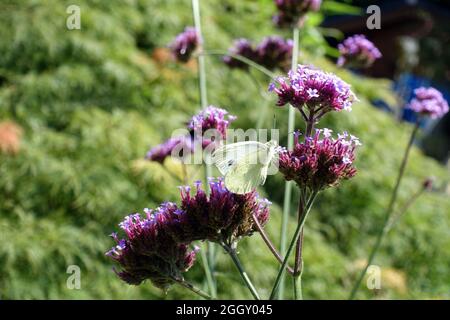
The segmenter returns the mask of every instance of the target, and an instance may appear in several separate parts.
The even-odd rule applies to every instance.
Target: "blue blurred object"
[[[450,101],[450,93],[446,87],[438,85],[434,83],[427,78],[420,77],[409,73],[404,73],[393,83],[393,88],[399,96],[405,103],[405,105],[400,107],[402,107],[402,112],[401,119],[405,121],[411,122],[415,122],[417,118],[416,114],[410,109],[406,108],[408,103],[413,97],[414,93],[414,89],[418,88],[422,86],[427,87],[432,86],[439,90],[444,96],[447,101]]]

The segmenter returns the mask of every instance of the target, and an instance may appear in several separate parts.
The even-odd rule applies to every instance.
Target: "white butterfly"
[[[240,142],[226,145],[219,147],[212,155],[212,160],[218,169],[225,178],[224,182],[227,189],[234,193],[243,194],[250,192],[258,186],[264,184],[268,173],[269,167],[272,165],[277,166],[278,160],[278,145],[276,141],[272,140],[266,143],[262,143],[255,141]]]

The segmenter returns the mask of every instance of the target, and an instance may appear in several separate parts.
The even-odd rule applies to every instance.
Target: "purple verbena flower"
[[[178,242],[173,236],[173,231],[170,227],[179,216],[184,214],[174,203],[164,203],[154,211],[146,209],[146,216],[142,218],[140,214],[133,214],[126,217],[120,226],[125,233],[125,239],[119,239],[117,234],[113,233],[112,236],[117,245],[105,254],[118,263],[121,269],[114,272],[124,281],[130,284],[137,285],[148,279],[156,286],[165,290],[173,283],[175,279],[182,279],[182,274],[191,268],[194,262],[196,253],[199,249],[190,250],[188,242],[182,243]]]
[[[284,70],[289,70],[290,64],[292,57],[293,44],[292,40],[285,40],[284,38],[277,36],[270,36],[263,39],[261,43],[255,48],[254,48],[249,40],[241,39],[236,40],[233,47],[229,49],[229,53],[240,55],[263,66],[269,70],[273,70],[277,68]],[[225,56],[223,60],[230,68],[238,68],[247,70],[249,65],[230,56]]]
[[[274,91],[278,96],[277,106],[283,106],[289,103],[302,112],[306,110],[311,114],[312,112],[318,118],[331,111],[351,110],[351,106],[356,99],[356,97],[348,84],[332,73],[326,73],[320,70],[303,65],[299,65],[295,72],[290,71],[287,77],[279,77],[276,82],[269,86],[269,90]]]
[[[222,140],[226,138],[226,132],[230,123],[236,119],[236,117],[230,114],[226,110],[213,106],[209,106],[198,114],[192,117],[188,125],[188,129],[190,130],[191,134],[197,137],[202,137],[202,145],[204,148],[213,142],[217,139],[222,139]],[[206,132],[210,130],[214,130],[214,132]]]
[[[184,31],[178,35],[170,46],[172,52],[175,58],[179,61],[184,63],[188,61],[193,53],[199,45],[201,41],[194,27],[186,27]]]
[[[265,224],[269,217],[269,207],[270,203],[265,199],[260,199],[256,191],[251,192],[244,195],[235,194],[226,189],[222,179],[215,180],[211,178],[209,182],[210,190],[209,197],[198,182],[194,193],[189,186],[181,189],[182,204],[181,207],[186,214],[186,220],[190,222],[192,227],[189,231],[190,240],[206,240],[230,245],[238,240],[242,237],[251,235],[256,230],[256,226],[253,217],[257,219],[261,225]]]
[[[246,39],[241,38],[234,41],[233,47],[229,49],[229,54],[239,55],[253,61],[257,61],[257,54],[250,41]],[[248,65],[240,60],[236,59],[231,56],[226,56],[222,59],[226,65],[231,68],[236,68],[246,70],[248,69]]]
[[[182,136],[178,137],[170,138],[161,144],[154,147],[149,150],[146,156],[147,160],[163,163],[166,158],[170,156],[175,156],[179,158],[183,157],[188,153],[193,152],[194,148],[192,140],[190,136]]]
[[[366,68],[371,66],[374,62],[376,60],[382,57],[381,53],[376,46],[363,35],[356,35],[349,37],[337,46],[341,55],[337,61],[337,65],[340,66],[347,65],[353,67],[357,67]]]
[[[276,6],[279,13],[273,17],[274,23],[279,27],[289,27],[298,23],[303,16],[307,13],[311,11],[319,11],[321,4],[322,0],[274,0]]]
[[[355,149],[360,143],[357,138],[346,133],[339,135],[337,139],[331,137],[331,130],[326,129],[317,131],[312,137],[306,137],[304,142],[300,142],[298,133],[295,137],[294,149],[292,151],[282,150],[279,156],[279,169],[287,181],[293,180],[301,187],[306,187],[312,191],[319,191],[331,186],[335,186],[343,179],[348,179],[352,177],[356,174],[356,169],[353,165],[355,158]]]
[[[426,87],[421,87],[414,90],[415,97],[411,101],[408,107],[412,110],[420,114],[425,116],[429,116],[434,119],[441,118],[449,111],[449,107],[447,102],[444,98],[441,92],[436,89],[432,87],[424,88]]]
[[[263,39],[261,43],[257,46],[256,50],[257,56],[257,62],[265,67],[270,70],[275,70],[273,69],[279,68],[286,71],[289,70],[292,57],[293,45],[293,41],[289,39],[287,40],[281,37],[277,36],[270,36]]]

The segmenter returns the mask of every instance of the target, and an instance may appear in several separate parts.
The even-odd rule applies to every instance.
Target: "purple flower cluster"
[[[114,271],[121,279],[129,284],[137,285],[141,283],[146,279],[150,279],[155,286],[165,290],[177,279],[182,279],[182,273],[187,271],[193,265],[198,248],[189,249],[189,244],[176,241],[168,227],[170,221],[180,213],[175,204],[171,203],[165,203],[154,211],[154,212],[145,208],[146,218],[141,218],[140,214],[134,214],[126,217],[120,226],[126,234],[126,239],[119,239],[116,233],[111,234],[117,245],[105,254],[121,265],[121,271]]]
[[[201,41],[194,27],[186,27],[184,31],[178,35],[170,46],[172,53],[176,59],[176,60],[184,63],[188,61],[193,53],[199,45]]]
[[[198,114],[192,117],[187,126],[190,134],[186,136],[174,137],[167,140],[161,144],[152,148],[147,152],[146,159],[152,161],[163,163],[166,158],[170,156],[175,156],[179,158],[183,158],[195,151],[197,142],[204,149],[216,139],[226,139],[226,132],[230,123],[236,119],[236,117],[228,114],[226,110],[212,106],[209,106]],[[207,130],[216,130],[213,132],[208,132],[212,135],[204,134]]]
[[[181,136],[177,137],[171,138],[161,144],[154,147],[147,153],[146,158],[147,160],[154,161],[161,163],[163,163],[166,158],[170,156],[176,156],[182,158],[186,152],[194,152],[194,147],[193,142],[190,136]]]
[[[288,77],[279,77],[275,83],[271,83],[269,87],[269,91],[274,91],[278,96],[277,106],[283,106],[289,104],[303,112],[305,108],[311,114],[316,114],[318,118],[327,112],[332,111],[351,110],[351,106],[356,99],[356,97],[348,84],[332,73],[326,73],[320,70],[303,65],[299,65],[295,72],[291,71],[288,73]]]
[[[188,238],[196,240],[206,240],[230,245],[245,236],[249,236],[257,229],[253,217],[257,219],[261,225],[265,224],[269,217],[269,210],[270,202],[265,199],[260,199],[258,195],[255,191],[242,195],[233,193],[227,190],[222,179],[214,180],[209,181],[210,191],[209,197],[202,188],[200,183],[197,183],[195,193],[192,195],[190,187],[182,187],[182,203],[181,207],[186,213],[187,218],[190,222],[191,228],[188,233]]]
[[[236,117],[229,114],[226,110],[213,106],[209,106],[196,115],[192,117],[188,125],[188,128],[193,136],[202,137],[202,147],[204,148],[210,144],[216,139],[226,139],[226,132],[230,123],[236,119]],[[215,135],[209,137],[204,135],[207,131],[212,129],[215,130]]]
[[[287,71],[290,67],[292,56],[293,46],[293,42],[291,39],[285,40],[284,38],[277,36],[271,36],[263,39],[261,43],[257,46],[256,50],[257,56],[257,62],[265,67],[270,70],[273,70],[277,68]]]
[[[374,62],[376,60],[382,57],[381,53],[376,46],[363,35],[356,35],[349,37],[337,46],[341,55],[337,61],[337,65],[340,66],[347,65],[353,67],[357,67],[366,68],[371,66]]]
[[[299,142],[299,133],[296,134],[295,139],[294,149],[291,151],[284,150],[280,152],[279,159],[279,167],[280,171],[288,181],[293,180],[301,187],[306,187],[312,191],[319,191],[331,186],[337,185],[341,179],[348,179],[352,177],[356,174],[356,169],[353,165],[355,157],[355,148],[360,144],[359,139],[346,133],[339,134],[337,139],[332,138],[331,133],[332,131],[328,129],[318,130],[312,137],[306,137],[304,142]]]
[[[277,68],[284,70],[288,70],[290,66],[291,58],[292,60],[293,43],[291,39],[285,40],[284,38],[277,36],[270,36],[263,39],[254,49],[251,42],[245,39],[240,39],[236,40],[233,47],[229,50],[230,54],[240,55],[261,65],[272,71]],[[231,68],[248,69],[248,65],[230,56],[224,56],[224,62]]]
[[[241,38],[234,41],[233,47],[229,48],[229,53],[235,55],[239,55],[253,61],[257,61],[257,55],[255,50],[252,44],[248,39]],[[231,56],[226,56],[222,59],[226,65],[231,68],[236,68],[246,70],[248,69],[248,65],[240,60],[236,59]]]
[[[207,240],[230,245],[235,244],[240,238],[251,235],[257,229],[254,220],[254,216],[262,226],[267,222],[269,215],[269,201],[259,198],[256,192],[240,195],[232,193],[226,189],[222,180],[210,180],[209,184],[211,191],[209,197],[201,187],[201,183],[196,183],[196,193],[191,195],[191,190],[189,186],[181,187],[181,208],[170,202],[164,203],[155,210],[144,209],[145,219],[139,214],[128,215],[119,225],[125,233],[126,239],[119,239],[115,232],[111,235],[117,244],[106,254],[120,265],[121,270],[116,272],[119,277],[127,283],[136,285],[149,278],[155,286],[166,290],[176,279],[183,279],[181,275],[193,265],[198,248],[189,249],[191,242],[198,240]]]
[[[444,98],[441,92],[436,89],[432,87],[427,88],[421,87],[414,90],[415,97],[410,101],[409,108],[418,113],[425,116],[429,116],[434,119],[441,118],[449,111],[449,107],[447,102]]]
[[[276,6],[279,13],[273,17],[273,22],[279,27],[289,27],[293,25],[298,24],[300,20],[304,15],[310,11],[319,11],[321,4],[322,0],[274,0]]]

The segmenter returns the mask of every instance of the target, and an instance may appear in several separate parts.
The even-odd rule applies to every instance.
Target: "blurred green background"
[[[16,123],[13,130],[19,139],[9,152],[0,152],[0,299],[156,299],[197,298],[189,292],[175,287],[166,294],[152,287],[150,283],[135,287],[123,283],[112,272],[113,263],[103,255],[114,243],[108,236],[126,214],[158,205],[162,201],[178,199],[179,169],[176,163],[169,162],[164,165],[143,161],[147,149],[169,137],[174,129],[180,128],[199,109],[196,62],[180,65],[171,60],[164,48],[187,25],[193,25],[190,0],[85,0],[69,1],[3,0],[0,4],[0,122]],[[360,100],[350,113],[328,114],[320,125],[339,131],[347,130],[360,138],[363,144],[358,153],[358,174],[354,179],[321,194],[306,226],[303,288],[306,299],[345,299],[363,265],[380,224],[411,128],[372,106],[369,101],[381,99],[395,105],[397,99],[390,90],[390,81],[370,79],[337,69],[324,55],[337,53],[327,46],[322,34],[337,32],[317,28],[323,15],[350,9],[326,0],[321,14],[312,14],[301,34],[301,63],[310,63],[337,74],[350,83]],[[388,236],[375,263],[382,268],[382,289],[374,291],[362,288],[357,298],[450,298],[450,277],[449,196],[441,190],[423,195]],[[228,70],[219,57],[207,57],[208,98],[210,103],[225,108],[239,117],[232,128],[252,128],[264,113],[264,127],[271,128],[274,113],[282,133],[287,131],[287,109],[274,107],[275,99],[265,93],[269,79],[256,71],[249,73]],[[257,41],[268,35],[277,34],[289,37],[291,33],[274,29],[271,22],[274,6],[271,0],[245,1],[201,1],[202,19],[206,49],[226,50],[235,38],[244,37]],[[240,256],[262,295],[267,296],[279,268],[257,233],[240,244]],[[419,187],[426,176],[435,175],[439,187],[448,181],[448,170],[414,148],[400,194],[398,205],[402,206]],[[217,275],[219,298],[251,298],[230,260],[220,251]],[[273,239],[278,239],[284,180],[278,175],[270,177],[261,192],[274,202],[267,230]],[[81,7],[81,30],[67,30],[66,25],[66,7],[75,3]],[[66,285],[68,265],[78,265],[81,269],[81,290],[69,290]],[[204,281],[203,270],[199,261],[186,275],[187,279],[200,287]],[[201,177],[201,171],[193,166],[189,168],[195,179]]]

